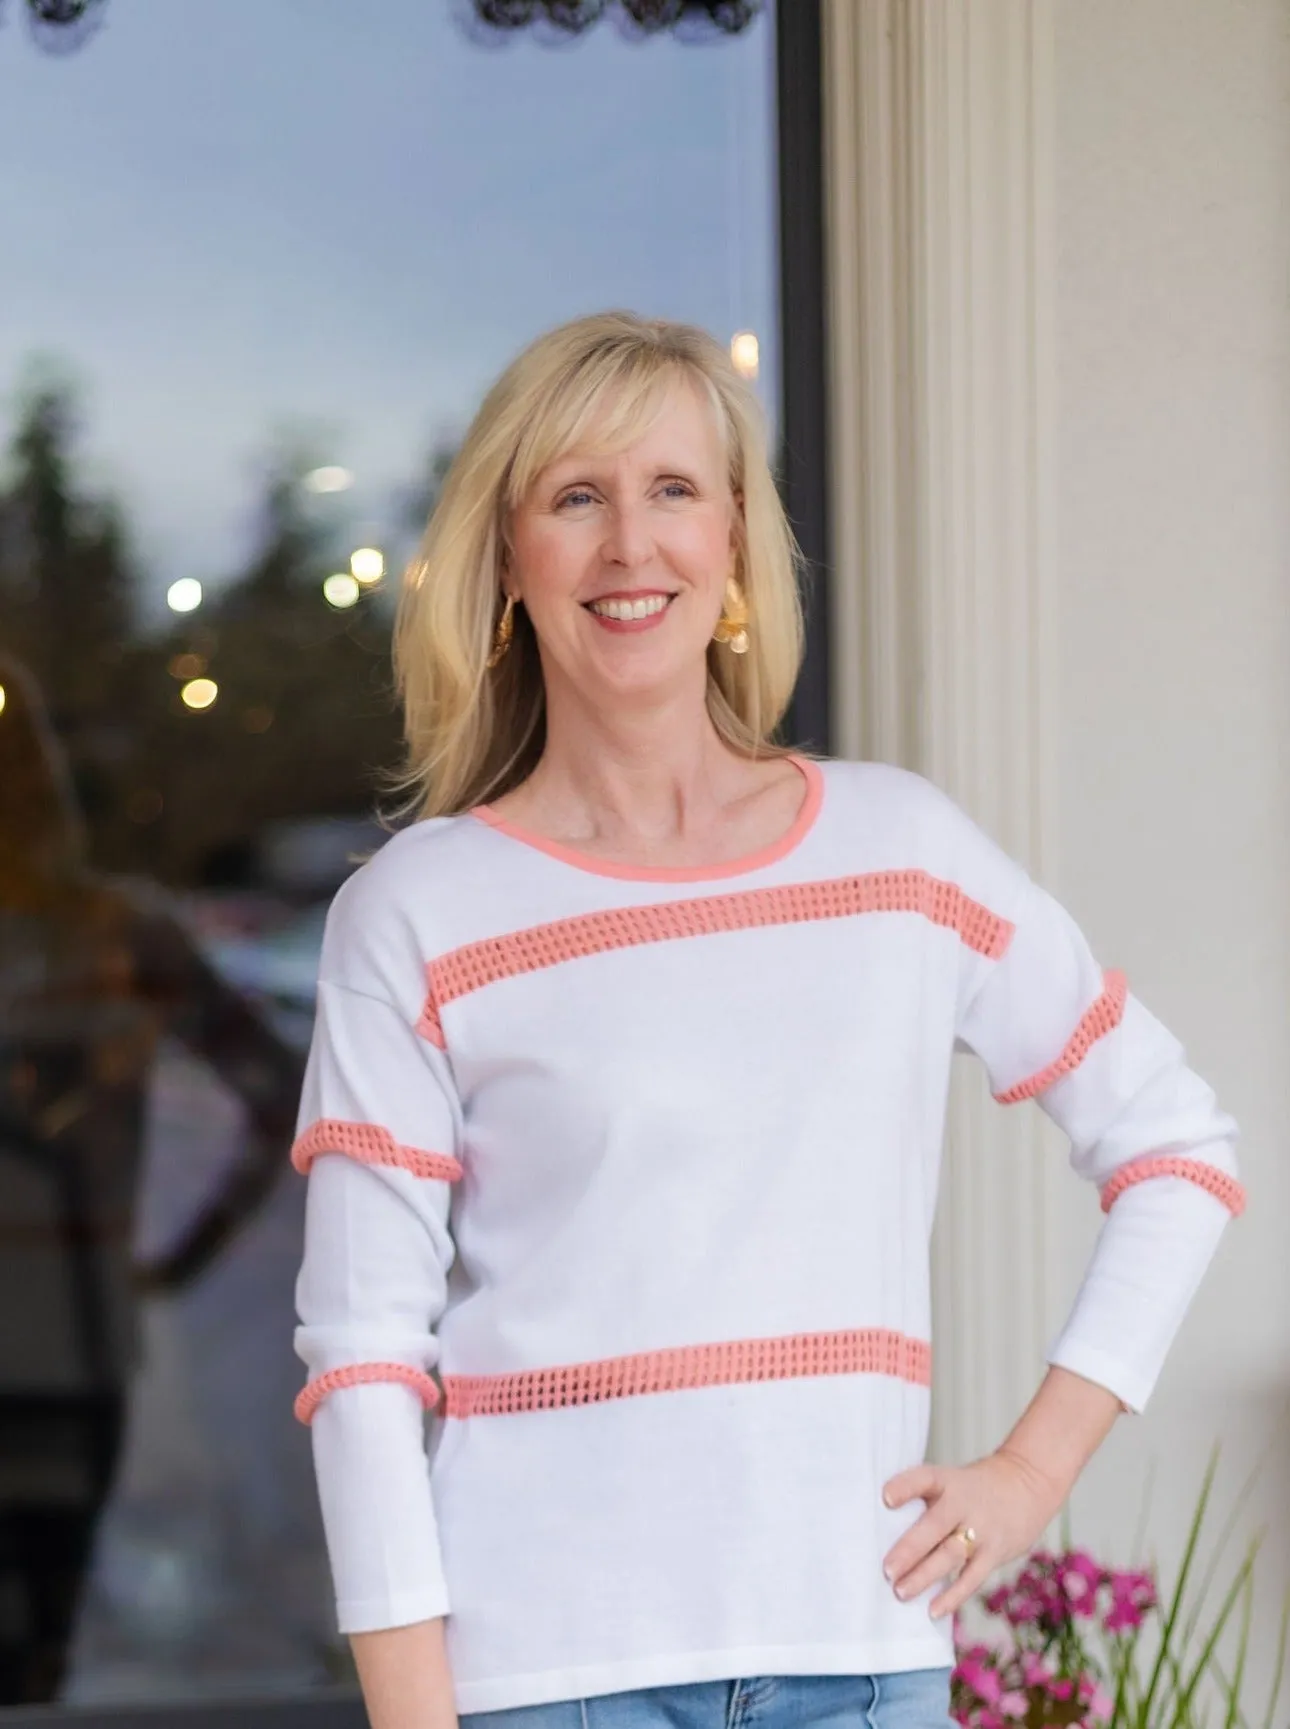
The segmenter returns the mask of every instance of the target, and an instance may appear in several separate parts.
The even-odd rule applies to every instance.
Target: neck
[[[615,707],[612,713],[587,701],[581,693],[548,688],[546,745],[539,763],[522,790],[526,808],[561,833],[599,841],[652,843],[682,837],[702,829],[747,785],[748,763],[720,738],[706,709],[706,668],[704,688],[676,692],[639,708]]]

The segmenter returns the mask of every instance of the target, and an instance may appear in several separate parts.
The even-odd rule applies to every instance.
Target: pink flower
[[[1122,1572],[1109,1575],[1113,1593],[1126,1596],[1140,1609],[1145,1610],[1155,1607],[1158,1601],[1154,1578],[1149,1572]]]
[[[981,1656],[970,1656],[960,1661],[955,1670],[955,1678],[970,1688],[986,1704],[992,1705],[998,1702],[1003,1690],[997,1668]]]
[[[1074,1694],[1075,1684],[1072,1680],[1067,1679],[1061,1680],[1051,1678],[1048,1684],[1048,1691],[1052,1697],[1064,1702],[1070,1700]]]
[[[1057,1570],[1058,1580],[1075,1615],[1090,1617],[1096,1612],[1096,1599],[1099,1588],[1110,1575],[1085,1552],[1075,1552],[1063,1556]]]
[[[1107,1633],[1117,1633],[1140,1628],[1143,1621],[1143,1614],[1131,1604],[1122,1599],[1117,1599],[1104,1618],[1102,1624]]]
[[[1027,1686],[1046,1686],[1055,1673],[1041,1655],[1025,1651],[1021,1657],[1022,1679]]]
[[[983,1662],[990,1662],[997,1654],[991,1646],[981,1643],[961,1647],[958,1653],[960,1668],[963,1661],[974,1659]],[[960,1671],[956,1669],[955,1678],[959,1678]]]
[[[1030,1701],[1026,1692],[1020,1689],[1014,1689],[1001,1694],[998,1700],[998,1710],[1004,1717],[1023,1721],[1028,1714]]]
[[[1156,1606],[1158,1601],[1154,1580],[1149,1573],[1119,1572],[1110,1575],[1112,1603],[1101,1624],[1108,1633],[1116,1633],[1126,1630],[1135,1630],[1142,1625],[1145,1612]]]

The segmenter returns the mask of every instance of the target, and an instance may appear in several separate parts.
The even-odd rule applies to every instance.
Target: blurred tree
[[[323,581],[343,567],[327,532],[310,519],[301,482],[311,463],[292,452],[278,452],[265,477],[259,544],[246,571],[211,596],[198,614],[176,621],[158,646],[168,688],[153,751],[164,808],[157,824],[161,869],[173,881],[196,881],[214,862],[242,852],[253,856],[256,837],[267,823],[299,816],[367,814],[378,789],[379,772],[398,757],[400,730],[389,670],[391,614],[383,583],[361,587],[356,604],[338,610],[324,598]],[[219,689],[212,706],[198,712],[186,707],[179,692],[189,676],[209,677]]]
[[[119,863],[121,835],[112,832],[135,738],[129,684],[124,675],[134,620],[135,578],[122,519],[113,501],[83,495],[72,476],[78,426],[71,384],[44,374],[21,393],[16,430],[9,449],[8,483],[0,493],[0,642],[26,664],[38,681],[67,752],[78,800],[94,835],[92,850],[97,861]]]
[[[76,478],[77,418],[71,384],[45,376],[22,394],[0,501],[0,643],[27,666],[39,684],[67,754],[94,869],[152,875],[175,886],[193,886],[240,855],[254,871],[257,840],[267,823],[294,817],[369,813],[383,768],[395,761],[401,738],[388,667],[392,610],[384,582],[361,586],[355,605],[339,610],[324,598],[323,581],[347,562],[309,509],[301,477],[313,463],[297,448],[278,450],[266,467],[258,542],[247,567],[190,615],[172,615],[160,631],[144,632],[136,610],[137,580],[120,511],[112,501],[88,496]],[[196,677],[213,679],[219,694],[205,710],[187,707],[180,692]]]

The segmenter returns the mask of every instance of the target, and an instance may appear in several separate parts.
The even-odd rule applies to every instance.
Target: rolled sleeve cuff
[[[450,1613],[446,1589],[428,1587],[423,1590],[375,1598],[337,1599],[336,1606],[339,1633],[345,1635],[391,1629],[446,1616]]]
[[[1105,1388],[1116,1396],[1131,1414],[1140,1415],[1145,1408],[1158,1378],[1107,1354],[1075,1338],[1063,1336],[1058,1338],[1047,1354],[1046,1361],[1051,1365],[1066,1369]]]

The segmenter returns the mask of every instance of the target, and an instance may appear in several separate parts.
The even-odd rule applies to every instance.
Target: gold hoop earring
[[[494,669],[505,656],[511,645],[514,632],[514,596],[507,595],[504,609],[496,629],[493,646],[486,663],[488,670]]]
[[[732,653],[741,655],[747,652],[749,647],[748,620],[748,606],[742,589],[733,571],[727,578],[723,610],[713,634],[713,640],[728,645]]]

